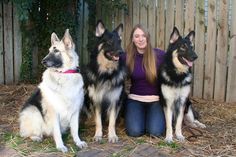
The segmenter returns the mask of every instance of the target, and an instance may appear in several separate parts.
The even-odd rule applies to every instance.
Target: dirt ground
[[[98,154],[105,156],[110,156],[114,157],[119,156],[148,156],[148,148],[152,148],[152,153],[158,156],[228,156],[236,156],[236,103],[220,103],[193,98],[192,99],[195,108],[201,115],[200,121],[206,124],[207,128],[205,129],[195,129],[183,126],[183,133],[186,138],[185,142],[180,142],[176,141],[172,144],[165,144],[163,141],[163,137],[158,138],[154,137],[146,136],[135,138],[128,137],[125,133],[124,123],[122,117],[117,124],[117,133],[119,137],[119,142],[115,144],[111,144],[107,142],[107,130],[105,127],[104,140],[100,143],[93,142],[94,124],[92,119],[82,118],[80,128],[80,137],[88,143],[88,148],[80,150],[74,145],[70,135],[68,134],[63,136],[64,141],[69,150],[68,154],[63,154],[57,151],[52,138],[45,138],[44,141],[39,143],[30,141],[29,139],[22,139],[19,135],[18,117],[19,111],[22,105],[29,96],[36,85],[28,85],[22,84],[12,86],[0,85],[0,156],[56,156],[81,156],[87,153],[87,156],[99,156]],[[145,147],[147,149],[141,149]]]

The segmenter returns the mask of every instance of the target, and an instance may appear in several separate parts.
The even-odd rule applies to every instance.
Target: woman
[[[126,56],[122,58],[125,59],[129,71],[131,83],[130,92],[127,101],[125,105],[126,110],[125,113],[125,123],[127,134],[130,136],[137,137],[147,133],[151,135],[158,136],[162,135],[165,130],[165,120],[164,113],[162,107],[159,102],[158,80],[157,75],[158,69],[160,65],[164,58],[164,51],[157,49],[153,49],[150,42],[150,36],[148,32],[139,24],[133,28],[131,33],[130,40],[126,50]]]

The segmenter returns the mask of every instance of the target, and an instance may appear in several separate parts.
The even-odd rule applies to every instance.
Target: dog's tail
[[[188,113],[190,109],[191,111],[192,109],[192,112],[194,116],[195,119],[199,119],[200,117],[199,113],[194,109],[191,101],[190,98],[187,98],[186,102],[185,113]]]

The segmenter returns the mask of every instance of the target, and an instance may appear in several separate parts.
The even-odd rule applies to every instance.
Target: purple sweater
[[[130,92],[131,94],[142,95],[159,95],[159,92],[157,87],[158,85],[158,81],[157,79],[157,84],[155,85],[150,84],[147,80],[146,77],[144,68],[142,66],[143,55],[138,53],[137,54],[135,57],[134,71],[133,72],[130,77],[131,79],[131,83]],[[165,53],[164,51],[156,48],[153,49],[156,57],[157,64],[156,65],[158,71],[160,64],[164,61],[164,57]]]

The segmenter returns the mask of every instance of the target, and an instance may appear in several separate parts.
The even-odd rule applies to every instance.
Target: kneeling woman
[[[125,56],[120,57],[124,60],[126,60],[126,64],[128,68],[131,82],[130,92],[127,100],[125,104],[125,121],[126,131],[129,136],[137,137],[145,134],[146,133],[151,134],[149,135],[159,136],[163,134],[165,130],[165,118],[162,106],[160,105],[159,101],[158,80],[157,75],[158,69],[160,65],[163,61],[165,52],[159,49],[153,49],[150,42],[150,34],[139,24],[133,28],[131,33],[130,40],[126,50]]]

